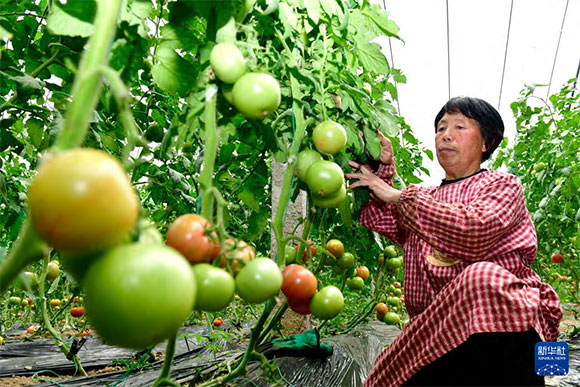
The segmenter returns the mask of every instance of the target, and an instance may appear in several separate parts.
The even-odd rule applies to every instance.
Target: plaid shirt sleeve
[[[506,233],[525,218],[527,211],[525,204],[522,186],[517,178],[511,175],[503,175],[481,187],[479,191],[468,204],[458,203],[448,203],[437,201],[423,189],[415,186],[409,186],[403,190],[397,207],[399,212],[400,222],[403,227],[416,234],[434,248],[447,257],[475,261],[485,259],[493,245]]]
[[[367,204],[363,208],[359,217],[359,221],[364,227],[377,232],[386,237],[395,243],[402,246],[405,240],[405,232],[398,224],[400,216],[398,211],[396,205],[371,198]],[[381,164],[375,173],[379,177],[392,186],[392,179],[396,172],[395,164]]]

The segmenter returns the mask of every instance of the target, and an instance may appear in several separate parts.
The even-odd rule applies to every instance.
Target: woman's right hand
[[[391,141],[379,130],[376,131],[380,140],[381,146],[381,151],[379,159],[382,164],[391,165],[393,164],[393,149]]]

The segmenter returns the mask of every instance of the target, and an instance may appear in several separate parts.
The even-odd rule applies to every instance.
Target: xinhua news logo
[[[535,366],[536,374],[543,376],[559,376],[568,374],[569,370],[569,348],[567,343],[563,342],[538,342],[535,347]]]

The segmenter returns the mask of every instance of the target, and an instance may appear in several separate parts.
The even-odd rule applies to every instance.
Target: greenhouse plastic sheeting
[[[329,386],[361,386],[375,359],[385,346],[393,340],[399,332],[397,328],[374,321],[345,334],[326,338],[321,341],[333,346],[333,355],[327,358],[317,358],[297,356],[293,357],[284,356],[275,359],[281,374],[277,375],[278,385],[291,386]],[[197,342],[196,335],[207,336],[207,329],[203,327],[186,327],[180,334],[191,333],[177,340],[176,354],[171,371],[171,379],[185,385],[189,383],[195,384],[199,379],[199,375],[212,371],[221,362],[239,357],[244,347],[223,341],[217,343],[221,348],[219,352],[213,353],[212,349],[205,346],[203,340]],[[0,348],[0,376],[21,375],[31,375],[42,370],[51,370],[62,374],[74,371],[74,365],[61,354],[56,347],[53,340],[39,339],[29,342],[8,342]],[[128,373],[124,370],[83,377],[58,380],[59,385],[68,386],[93,386],[109,384],[119,386],[150,386],[157,377],[162,365],[162,360],[153,363],[151,368]],[[130,359],[135,353],[103,345],[97,338],[91,337],[79,353],[83,365],[86,369],[99,368],[110,365],[113,360]],[[580,386],[580,335],[568,340],[570,348],[570,373],[566,376],[546,378],[546,386]],[[273,384],[273,380],[268,380],[259,363],[249,363],[248,373],[233,382],[237,386],[269,386]],[[158,345],[154,351],[164,352],[164,345]],[[41,386],[54,386],[54,383],[46,383]],[[248,331],[249,326],[245,326],[244,331]]]

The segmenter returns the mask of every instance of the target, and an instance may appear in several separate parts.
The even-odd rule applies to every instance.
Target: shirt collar
[[[462,177],[455,179],[446,180],[448,179],[442,179],[440,186],[442,186],[450,184],[469,178],[482,172],[487,171],[487,169],[480,169],[480,170],[470,175]]]

